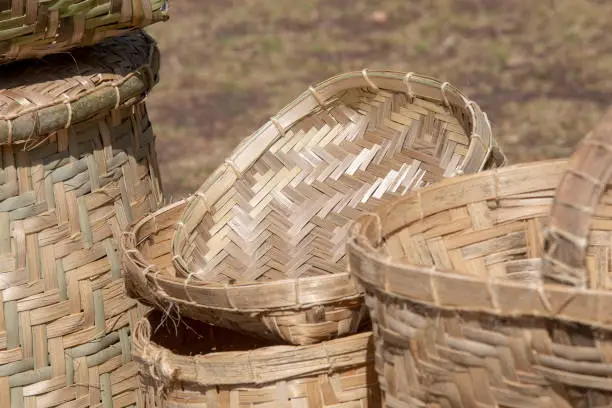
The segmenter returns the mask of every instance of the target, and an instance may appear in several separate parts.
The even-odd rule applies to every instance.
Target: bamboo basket
[[[570,160],[554,160],[514,166],[448,180],[398,199],[359,219],[351,229],[348,244],[350,271],[363,286],[374,329],[378,371],[386,406],[469,407],[603,407],[612,404],[612,284],[610,251],[612,232],[610,174],[612,130],[612,109],[607,119],[585,139]]]
[[[504,157],[492,137],[489,122],[478,106],[449,84],[415,74],[365,70],[336,76],[306,91],[241,144],[198,190],[180,220],[173,242],[173,260],[178,271],[177,288],[168,300],[180,304],[188,302],[204,311],[200,319],[213,324],[238,330],[246,330],[255,325],[265,325],[265,331],[252,332],[263,337],[279,338],[293,344],[310,344],[356,332],[366,313],[360,292],[346,272],[345,241],[349,221],[391,198],[457,173],[470,173],[504,164]]]
[[[135,360],[139,363],[141,384],[138,406],[144,408],[158,408],[186,406],[197,408],[272,407],[276,408],[311,407],[380,407],[380,393],[373,366],[373,348],[370,331],[314,345],[304,346],[270,346],[268,341],[249,338],[229,330],[211,326],[192,320],[174,325],[162,318],[163,314],[157,312],[142,319],[135,329],[133,347]]]
[[[131,360],[131,328],[139,321],[140,313],[135,301],[126,297],[118,244],[124,229],[159,206],[161,198],[153,135],[143,97],[157,81],[159,57],[154,41],[144,33],[136,32],[68,55],[53,56],[49,65],[34,61],[18,62],[0,67],[0,358],[0,407],[121,407],[134,405],[137,397],[137,364]]]
[[[167,0],[106,0],[90,1],[74,0],[60,1],[38,0],[1,0],[0,5],[0,64],[22,59],[43,57],[50,54],[68,51],[74,48],[93,45],[107,38],[118,36],[138,27],[142,28],[156,22],[167,20]]]

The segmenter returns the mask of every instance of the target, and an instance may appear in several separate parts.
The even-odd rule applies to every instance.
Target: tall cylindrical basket
[[[159,55],[154,40],[140,31],[64,55],[53,55],[42,61],[22,61],[0,67],[0,407],[123,407],[137,403],[137,364],[131,360],[131,330],[141,316],[136,302],[125,295],[123,274],[118,249],[122,233],[134,222],[157,208],[162,199],[154,145],[154,136],[143,99],[158,79]]]

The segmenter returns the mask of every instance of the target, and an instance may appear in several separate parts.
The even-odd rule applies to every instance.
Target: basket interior
[[[401,205],[391,210],[386,219],[392,218],[399,212],[406,214],[404,218],[413,220],[384,235],[380,251],[395,262],[408,265],[435,266],[437,270],[454,272],[489,279],[503,279],[523,281],[541,281],[544,234],[556,188],[566,164],[564,159],[504,168],[497,180],[492,180],[492,174],[488,172],[478,174],[464,180],[458,178],[438,186],[422,190],[420,205],[412,205],[409,210]],[[594,215],[587,250],[587,267],[593,288],[612,289],[611,270],[609,214],[612,210],[612,191],[608,188]],[[497,195],[491,193],[490,187],[496,184],[499,191]],[[420,212],[426,214],[421,220]],[[534,174],[538,175],[535,182]]]
[[[0,66],[0,75],[2,82],[0,105],[0,115],[18,114],[22,111],[28,111],[37,106],[47,106],[57,101],[64,102],[68,98],[74,98],[86,94],[96,87],[106,86],[127,76],[139,68],[150,63],[148,49],[155,42],[141,31],[133,31],[118,37],[110,38],[92,47],[76,48],[69,54],[51,54],[42,59],[26,60]],[[151,66],[154,75],[157,75],[158,67],[157,64]]]
[[[349,221],[388,200],[452,175],[461,164],[468,148],[472,125],[472,116],[467,106],[446,105],[443,101],[417,97],[412,99],[402,92],[353,88],[338,95],[327,105],[312,112],[293,125],[231,185],[216,203],[207,203],[201,214],[193,211],[184,218],[195,226],[187,233],[178,235],[176,250],[188,267],[181,272],[208,282],[232,283],[257,282],[308,277],[346,272],[345,242]],[[243,143],[257,143],[257,135]]]
[[[138,251],[138,258],[147,265],[155,265],[155,273],[163,276],[176,277],[177,275],[176,270],[172,262],[172,241],[180,217],[187,205],[187,201],[181,201],[168,205],[156,213],[141,220],[139,224],[135,226],[133,230],[134,236],[134,249]]]

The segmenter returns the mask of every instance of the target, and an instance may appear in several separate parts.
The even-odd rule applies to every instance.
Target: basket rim
[[[491,155],[503,164],[506,158],[492,135],[489,119],[476,103],[465,97],[460,90],[446,82],[441,82],[434,78],[414,73],[384,70],[367,70],[363,69],[334,76],[308,89],[286,106],[260,128],[241,142],[223,164],[212,173],[193,195],[193,199],[183,212],[172,240],[173,261],[177,269],[185,276],[190,276],[189,266],[180,253],[181,243],[186,234],[184,226],[198,208],[203,207],[206,213],[227,189],[226,185],[231,185],[277,140],[284,135],[284,131],[309,114],[324,106],[347,89],[366,88],[377,90],[391,90],[395,92],[404,92],[411,98],[417,97],[427,100],[440,100],[446,107],[455,106],[467,110],[471,116],[472,130],[465,135],[469,138],[468,150],[456,173],[473,173],[481,170]],[[248,287],[270,284],[266,282],[251,282]],[[333,276],[348,276],[347,271]],[[218,308],[218,305],[209,304],[208,307]],[[310,280],[321,280],[320,276]],[[228,287],[239,287],[235,283]],[[287,282],[295,279],[281,280]]]
[[[5,145],[25,142],[69,127],[82,122],[103,111],[114,109],[132,102],[136,98],[140,98],[157,84],[160,63],[159,51],[156,41],[147,33],[141,29],[134,29],[118,37],[106,39],[90,48],[106,46],[113,47],[107,43],[115,41],[118,45],[121,38],[125,38],[141,36],[148,47],[146,51],[146,63],[135,68],[124,76],[117,75],[117,80],[108,81],[89,89],[84,90],[73,96],[63,98],[59,97],[45,103],[38,104],[11,114],[10,113],[0,114],[0,145]],[[81,52],[87,52],[87,48],[82,48]]]
[[[164,383],[179,382],[196,384],[200,386],[239,385],[259,385],[308,376],[323,374],[332,374],[340,370],[361,366],[374,361],[374,357],[368,355],[373,336],[372,332],[363,332],[315,344],[301,346],[289,345],[273,345],[245,351],[216,352],[190,356],[180,355],[150,341],[151,325],[147,315],[135,324],[133,339],[133,355],[137,361],[150,367],[148,374],[155,379]],[[354,359],[362,354],[366,357],[359,363],[355,363]],[[273,375],[264,369],[270,366],[274,366]],[[231,374],[226,377],[220,376],[225,369]],[[309,365],[295,363],[309,361]]]
[[[385,236],[400,228],[399,224],[408,225],[441,210],[410,211],[405,205],[411,205],[416,209],[422,195],[484,180],[494,184],[502,179],[504,174],[522,171],[526,174],[542,171],[555,174],[559,177],[564,173],[568,159],[554,159],[537,162],[519,164],[445,180],[433,186],[429,186],[396,199],[359,218],[350,227],[347,242],[350,274],[364,287],[366,292],[372,292],[378,295],[411,302],[435,309],[453,312],[479,312],[500,317],[529,317],[548,318],[560,321],[587,325],[608,330],[612,329],[612,291],[548,284],[536,282],[521,282],[496,279],[486,279],[459,273],[451,269],[402,263],[393,260],[387,255],[376,249]],[[508,186],[505,191],[508,195],[537,189]],[[443,208],[448,209],[468,205],[472,200],[459,201]],[[391,223],[384,223],[393,211],[402,213],[402,217],[394,217]],[[490,199],[502,196],[492,189],[488,195]],[[414,283],[413,288],[397,284],[407,280]],[[469,291],[471,298],[457,296],[462,290]],[[451,293],[446,289],[453,288]]]
[[[348,272],[338,274],[296,279],[287,279],[268,282],[243,283],[232,285],[192,280],[164,275],[158,266],[148,261],[138,249],[136,238],[140,229],[160,216],[181,206],[187,206],[194,198],[193,195],[163,207],[141,219],[128,231],[123,234],[121,246],[125,262],[134,266],[126,269],[126,273],[132,281],[140,282],[138,295],[157,304],[180,304],[203,310],[228,311],[247,314],[290,310],[294,311],[306,309],[316,306],[351,301],[362,298],[362,292],[351,278]],[[284,296],[280,296],[285,302],[279,302],[274,306],[270,306],[270,299],[246,294],[252,290],[265,291],[268,287],[282,288]],[[308,288],[322,286],[333,288],[342,288],[349,295],[337,296],[335,291],[327,292],[328,296],[318,297],[312,301]],[[219,304],[203,304],[192,300],[196,293],[203,297],[219,300]],[[173,293],[181,293],[182,297],[170,296],[165,289],[171,288]],[[266,303],[265,307],[256,305]]]

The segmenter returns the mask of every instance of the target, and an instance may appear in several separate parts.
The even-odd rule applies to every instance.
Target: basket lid
[[[0,67],[0,141],[0,145],[19,144],[36,141],[49,134],[87,120],[103,112],[137,102],[158,82],[159,54],[155,41],[143,31],[139,30],[122,36],[106,40],[92,47],[76,49],[69,53],[50,55],[43,59],[22,61]]]

